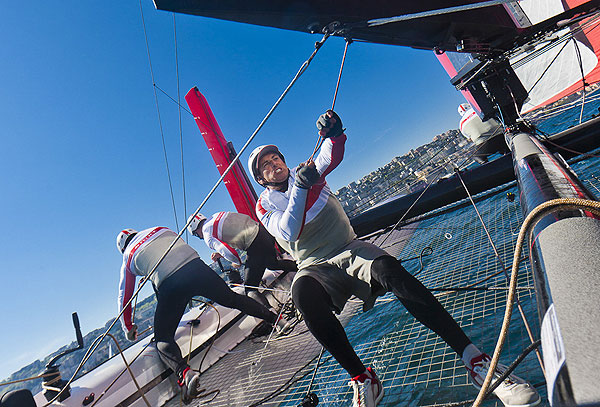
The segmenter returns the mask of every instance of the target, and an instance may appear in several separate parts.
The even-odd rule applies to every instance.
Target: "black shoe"
[[[271,308],[271,306],[263,293],[261,293],[256,290],[251,290],[247,291],[246,295],[259,303],[267,308]]]
[[[266,336],[270,335],[273,329],[272,325],[271,325],[265,321],[263,321],[253,329],[249,337],[252,339],[264,336]]]
[[[182,397],[184,404],[190,404],[194,398],[198,396],[201,391],[198,387],[199,384],[200,374],[197,372],[189,370],[185,376],[184,383],[182,387]]]

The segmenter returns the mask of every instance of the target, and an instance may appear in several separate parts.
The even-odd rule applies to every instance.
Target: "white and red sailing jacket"
[[[127,246],[123,254],[123,261],[120,272],[118,303],[119,314],[132,297],[135,287],[136,276],[146,276],[153,269],[177,236],[176,233],[165,227],[154,227],[138,232]],[[150,279],[157,290],[164,280],[190,261],[199,257],[198,253],[178,237],[175,244],[156,269]],[[132,306],[127,306],[120,319],[123,330],[127,333],[132,327]]]
[[[202,229],[203,239],[209,248],[218,252],[230,262],[239,264],[243,263],[237,250],[247,250],[256,237],[259,231],[259,224],[248,215],[232,212],[219,212],[214,214],[204,222]]]
[[[336,168],[343,158],[346,135],[342,134],[338,137],[325,140],[315,161],[316,167],[320,175],[319,180],[308,190],[295,186],[296,169],[290,169],[290,176],[288,180],[288,189],[284,192],[267,188],[261,194],[256,206],[257,217],[283,248],[291,254],[298,264],[299,269],[315,264],[326,259],[353,240],[356,236],[345,213],[336,197],[332,193],[325,180],[326,175]]]

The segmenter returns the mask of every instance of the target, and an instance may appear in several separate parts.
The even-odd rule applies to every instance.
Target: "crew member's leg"
[[[383,256],[374,260],[371,269],[371,277],[397,296],[409,312],[424,325],[438,334],[462,359],[470,374],[472,382],[476,387],[480,388],[487,374],[490,357],[479,350],[469,339],[456,322],[431,293],[428,289],[402,267],[398,260],[390,256]],[[539,404],[541,399],[535,388],[524,380],[514,375],[505,380],[493,391],[506,407],[531,407]],[[500,364],[495,373],[495,378],[501,375],[506,368]]]
[[[247,250],[246,272],[245,283],[247,286],[256,287],[258,286],[264,274],[265,268],[267,267],[273,270],[292,271],[297,271],[296,263],[292,260],[283,259],[279,261],[275,248],[275,240],[261,224],[257,235],[252,243]],[[250,287],[247,291],[252,290]]]
[[[201,260],[198,258],[191,261],[178,270],[164,281],[157,290],[157,305],[154,321],[155,339],[161,360],[176,373],[183,390],[183,400],[185,404],[190,403],[199,393],[198,386],[199,374],[190,370],[182,356],[181,351],[175,341],[174,335],[180,320],[190,299],[195,296],[203,296],[227,307],[235,308],[247,314],[263,319],[272,324],[276,323],[277,315],[249,297],[233,292],[221,278]]]
[[[407,272],[398,260],[391,256],[383,256],[374,260],[371,267],[371,277],[388,291],[396,295],[408,311],[421,323],[438,334],[461,358],[464,350],[471,342],[456,322],[427,288],[417,279]]]
[[[179,270],[176,274],[182,274],[181,280],[190,289],[189,297],[196,296],[202,296],[210,299],[226,307],[237,309],[249,315],[260,318],[272,324],[276,323],[277,315],[272,312],[264,306],[252,299],[244,295],[238,294],[230,289],[224,281],[209,267],[199,258],[188,263]]]
[[[325,347],[347,372],[353,377],[360,375],[365,371],[365,367],[360,360],[349,342],[345,331],[341,324],[331,310],[331,300],[329,295],[318,281],[309,276],[301,276],[294,283],[292,290],[292,298],[296,307],[301,313],[308,328],[315,338]]]
[[[157,293],[157,304],[154,319],[154,335],[158,352],[161,359],[164,363],[176,373],[181,382],[183,378],[183,372],[188,366],[183,359],[180,349],[175,341],[174,336],[180,320],[184,312],[190,297],[180,295],[181,290],[176,287],[174,279],[169,278],[162,283]],[[176,274],[170,277],[176,277]]]

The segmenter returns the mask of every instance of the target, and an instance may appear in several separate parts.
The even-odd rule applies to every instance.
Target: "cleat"
[[[194,398],[196,398],[202,391],[198,388],[200,376],[199,373],[191,370],[187,370],[185,375],[184,380],[182,387],[182,399],[185,404],[190,404]]]
[[[274,328],[276,336],[282,336],[290,334],[293,330],[295,326],[293,322],[294,321],[287,321],[282,317],[284,316],[280,316]]]
[[[369,367],[364,373],[351,379],[349,383],[353,390],[353,400],[352,407],[375,407],[383,397],[384,393],[384,389],[380,381],[373,370]]]
[[[493,392],[504,405],[506,407],[532,407],[538,405],[541,399],[534,387],[526,381],[511,373]],[[470,360],[471,368],[467,367],[472,384],[477,388],[480,389],[488,372],[491,359],[487,354],[482,354]],[[494,375],[496,379],[508,369],[506,366],[498,364]],[[491,382],[494,383],[495,379]]]

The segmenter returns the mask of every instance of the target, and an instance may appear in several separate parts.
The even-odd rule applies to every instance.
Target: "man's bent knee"
[[[325,290],[317,280],[309,276],[302,276],[295,281],[292,287],[292,300],[297,309],[302,313],[307,307],[311,307],[320,297],[327,296]]]
[[[392,256],[388,255],[384,255],[379,257],[374,260],[371,266],[372,273],[379,274],[389,271],[398,271],[400,270],[405,271],[400,261]]]

